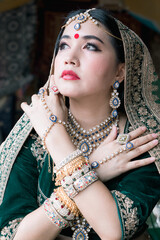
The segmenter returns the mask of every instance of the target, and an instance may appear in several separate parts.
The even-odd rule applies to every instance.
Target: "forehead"
[[[101,27],[100,27],[95,24],[90,20],[88,20],[85,22],[80,24],[81,27],[80,28],[78,31],[74,29],[74,25],[75,26],[77,22],[75,21],[71,22],[68,26],[65,27],[63,34],[64,35],[74,36],[74,34],[78,33],[80,37],[86,35],[94,35],[100,38],[104,41],[108,41],[109,39],[109,37],[106,32],[103,31],[103,27],[104,28],[101,24]]]

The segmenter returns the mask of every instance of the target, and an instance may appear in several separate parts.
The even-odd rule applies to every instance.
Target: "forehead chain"
[[[106,30],[102,27],[100,25],[97,20],[96,20],[88,13],[91,11],[96,9],[97,8],[92,8],[87,10],[83,13],[81,13],[74,16],[68,19],[68,20],[65,25],[64,25],[60,28],[64,28],[70,24],[71,22],[76,21],[75,26],[74,24],[74,28],[76,31],[80,30],[81,26],[81,24],[87,21],[87,20],[91,20],[96,26],[101,27],[102,30],[112,37],[113,37],[121,41],[122,41],[122,39],[112,34],[108,31]]]

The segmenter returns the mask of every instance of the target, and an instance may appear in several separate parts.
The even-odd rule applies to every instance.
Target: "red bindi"
[[[74,36],[75,39],[78,39],[79,38],[79,34],[76,33]]]

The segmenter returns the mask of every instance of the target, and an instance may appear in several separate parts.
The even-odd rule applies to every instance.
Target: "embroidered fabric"
[[[17,229],[19,225],[22,220],[22,218],[18,218],[16,219],[15,219],[11,221],[1,230],[0,235],[0,240],[13,240],[14,237],[17,231]]]
[[[118,191],[114,190],[113,189],[112,193],[114,197],[115,198],[118,205],[121,217],[121,219],[123,230],[123,239],[129,239],[134,235],[138,228],[139,222],[138,215],[138,211],[137,207],[134,206],[134,202],[132,200],[122,193]]]
[[[42,141],[40,137],[36,134],[32,134],[32,132],[30,135],[31,137],[34,141],[31,146],[31,151],[34,157],[36,158],[37,162],[37,166],[39,173],[42,168],[45,160],[45,158],[47,154],[46,150],[43,148]]]

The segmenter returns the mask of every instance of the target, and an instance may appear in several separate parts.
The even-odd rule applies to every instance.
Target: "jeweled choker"
[[[97,148],[100,144],[109,134],[112,129],[113,124],[114,125],[118,127],[118,116],[115,117],[111,116],[109,117],[104,121],[92,128],[88,130],[86,130],[83,128],[82,128],[69,110],[68,114],[67,131],[69,133],[72,140],[72,141],[76,147],[83,151],[83,153],[85,156],[89,156],[91,154],[93,150]]]

